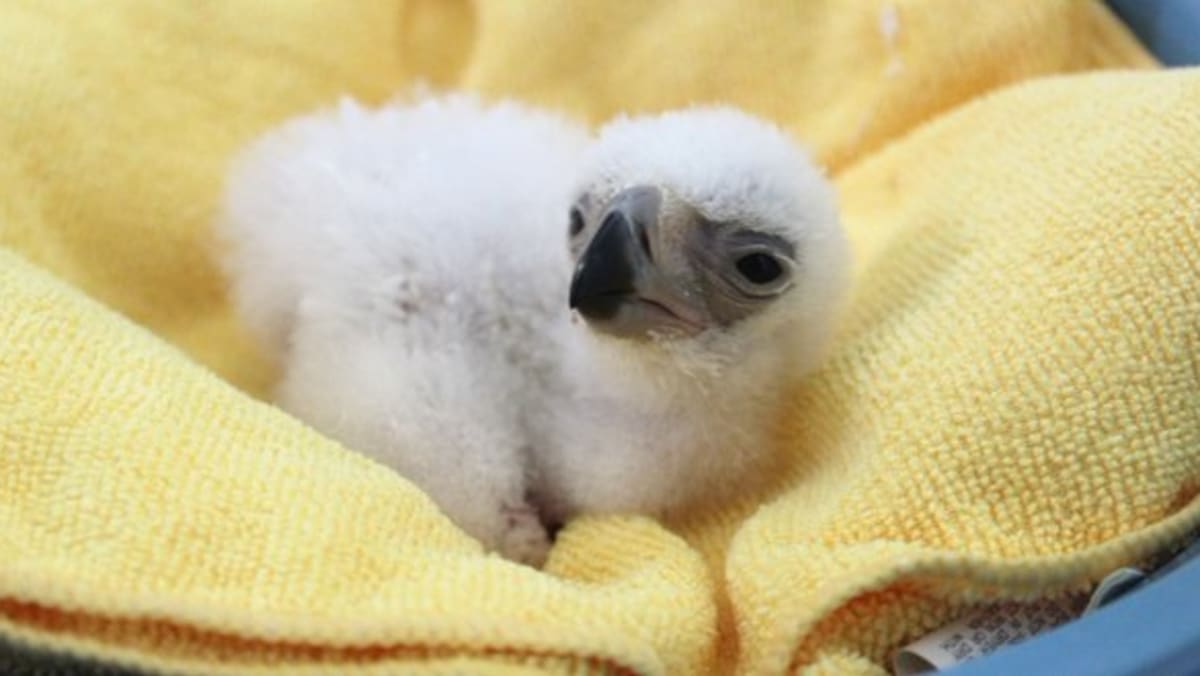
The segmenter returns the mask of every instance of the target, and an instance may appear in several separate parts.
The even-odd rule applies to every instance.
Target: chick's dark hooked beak
[[[571,283],[569,305],[591,323],[609,333],[629,336],[644,335],[657,329],[670,328],[687,333],[698,331],[694,314],[656,262],[650,245],[652,231],[658,227],[662,202],[662,193],[656,187],[638,186],[623,191],[613,199],[604,215],[600,226],[580,258]]]
[[[638,282],[644,267],[650,265],[646,231],[649,223],[657,219],[660,199],[657,189],[639,187],[624,191],[617,196],[604,216],[599,228],[579,260],[570,288],[570,307],[589,319],[605,320],[613,318],[622,304],[630,297],[636,294]]]
[[[633,293],[637,261],[633,234],[627,218],[619,212],[613,212],[606,216],[600,228],[583,254],[576,269],[570,289],[570,307],[590,319],[608,319],[614,316],[625,297]]]

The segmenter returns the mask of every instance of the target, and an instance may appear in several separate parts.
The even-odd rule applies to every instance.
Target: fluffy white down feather
[[[459,526],[509,558],[539,564],[550,546],[544,521],[560,522],[582,511],[635,511],[658,514],[749,479],[768,446],[767,433],[783,387],[819,363],[846,279],[847,253],[830,188],[806,156],[773,126],[734,110],[702,108],[650,117],[617,120],[593,139],[565,118],[514,103],[483,104],[469,95],[447,95],[368,110],[351,102],[286,123],[244,152],[230,178],[218,231],[229,247],[226,262],[237,310],[282,365],[278,404],[315,428],[392,467],[424,489]],[[710,217],[746,219],[796,242],[802,260],[792,292],[770,308],[742,322],[685,339],[637,341],[604,336],[570,314],[566,300],[572,265],[566,244],[567,212],[580,191],[610,192],[635,183],[664,186]]]

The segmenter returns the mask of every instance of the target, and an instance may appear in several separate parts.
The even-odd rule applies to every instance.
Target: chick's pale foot
[[[525,502],[518,505],[503,505],[501,511],[504,521],[504,528],[498,547],[501,554],[509,559],[535,567],[540,567],[545,563],[552,545],[552,541],[535,508]]]

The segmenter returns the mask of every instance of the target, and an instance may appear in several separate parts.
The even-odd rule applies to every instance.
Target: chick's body
[[[538,564],[550,546],[545,525],[561,523],[584,511],[656,514],[725,493],[762,466],[782,394],[793,380],[814,368],[824,350],[845,280],[846,251],[829,186],[808,159],[775,127],[735,110],[704,108],[616,121],[593,138],[558,117],[514,104],[483,105],[469,97],[451,96],[368,111],[351,104],[289,123],[250,148],[229,184],[221,231],[232,246],[228,266],[240,314],[282,361],[279,404],[319,430],[391,466],[425,490],[460,527],[510,558]]]
[[[231,246],[227,262],[239,313],[281,363],[278,404],[324,433],[392,467],[424,489],[460,527],[512,558],[537,563],[548,546],[545,532],[526,495],[531,472],[528,413],[540,409],[557,352],[546,344],[568,319],[563,308],[570,266],[562,240],[562,215],[568,207],[571,175],[585,134],[563,119],[514,105],[486,107],[459,95],[368,111],[352,103],[289,122],[252,146],[242,157],[229,184],[220,231]]]

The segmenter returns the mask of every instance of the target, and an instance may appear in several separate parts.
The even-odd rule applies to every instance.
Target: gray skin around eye
[[[688,257],[692,262],[695,286],[701,297],[705,299],[710,314],[719,326],[727,326],[755,315],[790,290],[796,262],[796,248],[794,244],[778,236],[747,229],[735,224],[705,220],[693,230],[687,246]],[[780,281],[764,286],[762,290],[740,278],[735,263],[740,256],[755,252],[762,252],[774,256],[784,270]]]

